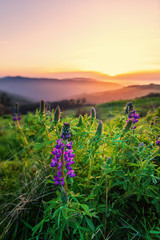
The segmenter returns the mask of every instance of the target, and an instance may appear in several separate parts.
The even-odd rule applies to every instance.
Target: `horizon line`
[[[48,75],[61,74],[83,74],[88,73],[92,74],[103,75],[107,77],[112,78],[120,76],[127,76],[138,74],[157,74],[159,73],[160,75],[160,69],[156,69],[154,70],[142,70],[126,72],[117,74],[108,74],[104,72],[89,70],[85,70],[63,71],[48,72],[40,73],[29,73],[11,74],[3,74],[3,72],[1,77],[0,75],[0,78],[7,77],[34,77],[34,79],[36,75],[40,77],[44,77]],[[53,77],[48,77],[51,78]],[[84,78],[86,77],[81,77]],[[0,74],[1,76],[1,72]],[[77,77],[78,79],[78,76]]]

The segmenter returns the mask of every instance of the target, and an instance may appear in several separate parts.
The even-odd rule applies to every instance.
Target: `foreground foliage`
[[[1,195],[0,200],[2,212],[0,219],[1,229],[0,239],[44,239],[48,240],[69,239],[75,240],[106,239],[160,239],[160,223],[159,219],[160,203],[159,187],[160,173],[160,148],[156,143],[160,135],[160,117],[159,110],[140,119],[136,129],[126,128],[127,115],[120,115],[111,121],[102,122],[96,119],[96,114],[95,109],[91,108],[91,116],[87,116],[75,118],[73,116],[65,117],[60,120],[58,107],[56,116],[49,111],[45,112],[41,107],[41,112],[37,111],[35,115],[30,113],[26,117],[22,117],[23,122],[17,121],[13,123],[10,122],[10,140],[7,153],[2,149],[3,157],[5,161],[1,161],[0,166],[0,191]],[[62,127],[65,122],[70,122],[71,134],[70,141],[73,141],[73,149],[75,154],[74,161],[74,169],[76,173],[76,177],[67,179],[68,189],[67,194],[65,189],[59,185],[54,185],[53,177],[56,173],[56,169],[50,167],[52,156],[51,152],[56,143],[57,139],[61,138]]]

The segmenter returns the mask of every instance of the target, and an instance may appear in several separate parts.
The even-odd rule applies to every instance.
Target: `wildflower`
[[[64,186],[64,178],[62,177],[54,176],[53,180],[55,185],[57,185],[61,184],[61,186]]]
[[[54,123],[58,123],[60,119],[60,107],[58,105],[55,110],[54,117]]]
[[[160,146],[160,138],[156,141],[156,145]]]
[[[43,115],[45,112],[45,101],[46,100],[42,99],[40,105],[40,113]]]
[[[70,124],[68,123],[64,123],[61,136],[62,138],[63,139],[58,139],[54,148],[53,149],[52,153],[54,156],[54,157],[51,162],[50,166],[52,167],[56,167],[57,169],[57,175],[53,177],[54,184],[57,185],[61,184],[62,187],[64,185],[66,192],[67,186],[67,184],[65,180],[67,177],[67,176],[71,177],[75,177],[77,175],[74,173],[74,169],[73,171],[72,166],[75,162],[73,160],[75,156],[72,149],[73,143],[71,140],[69,143],[68,139],[70,135]]]
[[[102,134],[103,126],[103,122],[100,120],[98,124],[95,136],[101,137],[99,136]]]
[[[92,107],[90,112],[90,116],[94,119],[96,118],[96,111],[94,107]]]
[[[139,118],[140,118],[139,113],[138,115],[134,109],[133,111],[133,106],[131,102],[129,102],[126,106],[125,113],[128,113],[128,120],[125,122],[129,123],[124,126],[125,131],[127,127],[128,131],[131,126],[133,122],[133,124],[137,123]],[[133,126],[132,129],[135,129],[136,127],[137,126]]]
[[[81,114],[79,117],[78,126],[81,126],[83,123],[83,119]]]
[[[62,131],[61,137],[63,140],[67,139],[71,137],[70,132],[70,124],[68,123],[64,123]]]
[[[130,103],[127,103],[124,109],[125,109],[125,114],[127,114],[131,111],[133,110],[133,106],[132,102],[128,102]]]
[[[51,107],[49,103],[47,103],[47,107],[46,112],[47,110],[46,114],[47,116],[51,116]]]
[[[47,105],[47,112],[51,112],[51,107],[49,103]]]
[[[12,116],[13,116],[12,120],[14,121],[18,121],[21,120],[21,114],[19,112],[19,105],[17,102],[14,109],[14,112]]]

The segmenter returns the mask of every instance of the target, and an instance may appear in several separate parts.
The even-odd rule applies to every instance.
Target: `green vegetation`
[[[1,207],[0,224],[0,239],[11,240],[50,240],[79,240],[130,239],[140,239],[149,240],[160,239],[160,222],[159,218],[160,204],[159,186],[160,174],[160,146],[155,144],[160,136],[160,105],[159,98],[151,98],[149,99],[137,99],[132,102],[134,107],[141,117],[136,125],[137,129],[131,129],[133,122],[129,128],[125,127],[128,116],[124,114],[124,107],[128,101],[113,102],[95,106],[97,119],[87,115],[77,118],[66,113],[55,123],[53,111],[42,114],[38,111],[34,115],[30,112],[19,121],[12,122],[11,117],[4,116],[0,118],[0,203]],[[73,141],[73,148],[75,155],[73,168],[76,174],[75,178],[67,178],[68,193],[59,185],[54,185],[53,178],[56,174],[56,169],[50,166],[53,156],[51,152],[58,138],[59,140],[64,122],[70,123],[71,131],[71,137],[68,141]]]
[[[125,100],[121,101],[115,101],[99,105],[97,105],[97,109],[96,107],[98,114],[104,122],[107,119],[111,118],[111,119],[121,114],[122,116],[123,112],[123,109],[126,104],[128,101],[129,100]],[[160,97],[155,97],[153,98],[141,98],[132,100],[133,105],[136,106],[136,111],[141,115],[139,116],[143,117],[150,113],[154,113],[156,109],[156,108],[160,106]]]

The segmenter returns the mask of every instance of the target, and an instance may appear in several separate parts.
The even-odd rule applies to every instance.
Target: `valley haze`
[[[97,92],[97,91],[100,92],[106,90],[110,90],[117,89],[122,87],[122,85],[117,83],[97,81],[93,79],[87,78],[62,79],[62,80],[57,79],[43,78],[31,78],[18,76],[16,77],[5,77],[0,79],[0,90],[10,93],[25,97],[33,101],[38,101],[42,99],[43,98],[47,101],[59,101],[68,98],[72,97],[73,95]]]
[[[43,77],[34,77],[12,76],[4,77],[0,78],[0,90],[9,93],[24,97],[25,98],[35,102],[39,101],[43,98],[47,101],[53,102],[54,101],[60,101],[65,99],[78,98],[85,98],[89,100],[89,102],[93,102],[94,98],[96,103],[120,99],[126,99],[127,96],[133,98],[138,96],[143,96],[147,93],[155,92],[159,92],[159,88],[152,85],[148,86],[146,91],[144,87],[138,88],[140,84],[141,85],[156,84],[160,84],[160,72],[138,72],[118,75],[114,76],[110,76],[102,73],[89,71],[85,72],[73,72],[51,73],[46,76],[49,78]],[[135,88],[126,88],[130,85],[139,85]]]

